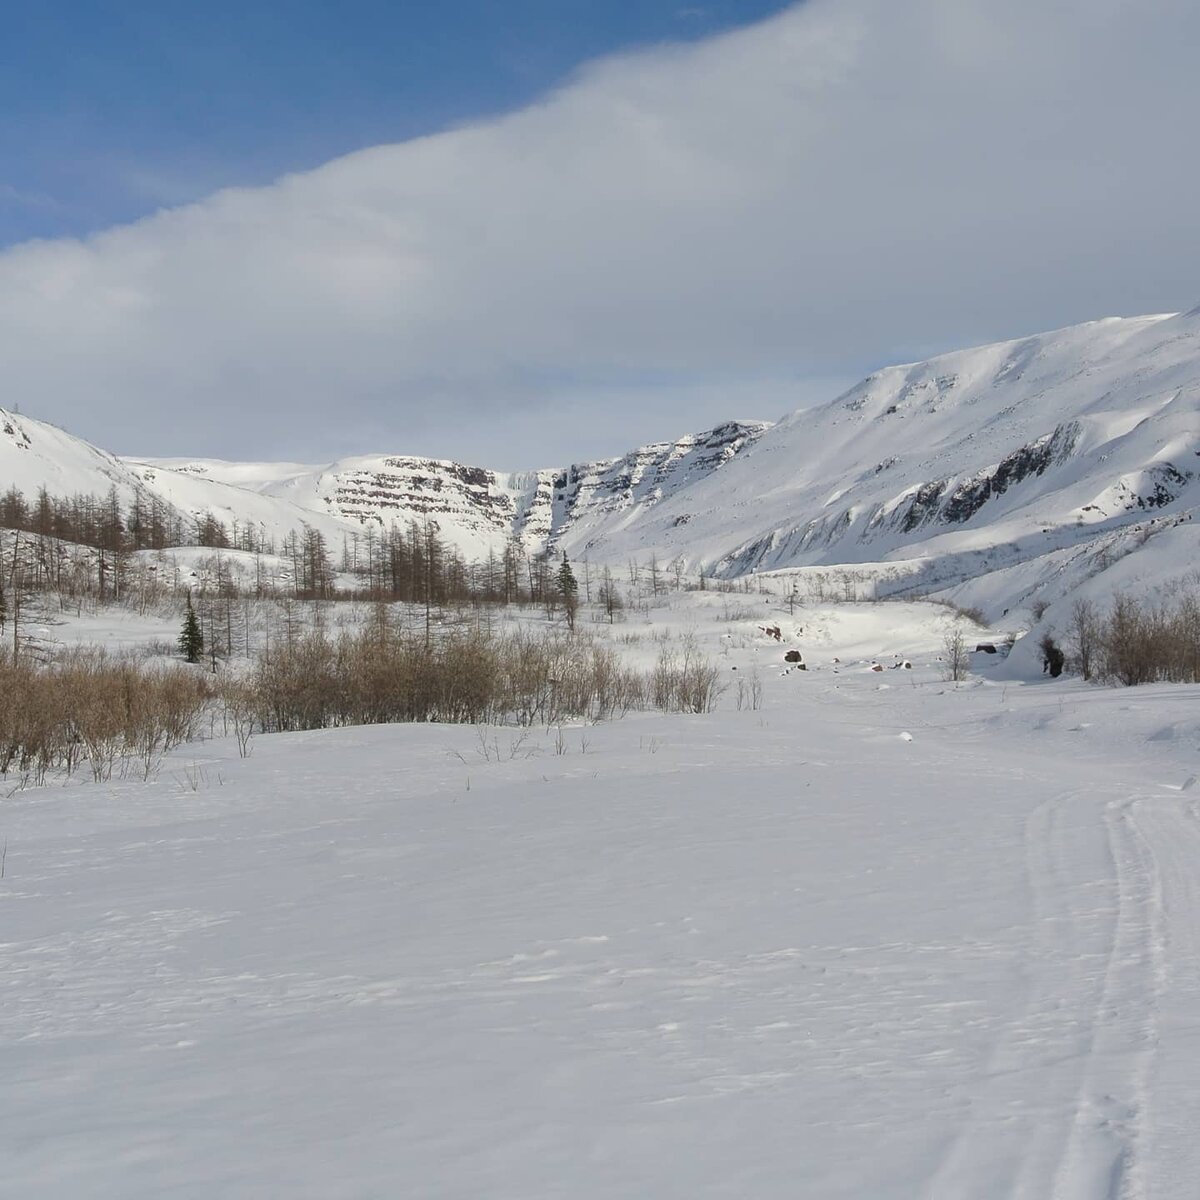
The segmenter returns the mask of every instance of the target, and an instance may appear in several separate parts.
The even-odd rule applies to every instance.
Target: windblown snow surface
[[[1196,688],[1099,689],[1068,681],[1001,680],[1004,667],[981,655],[967,684],[943,683],[937,661],[946,611],[922,604],[817,606],[791,617],[706,593],[632,619],[623,632],[691,631],[731,684],[715,714],[638,717],[563,732],[397,725],[256,738],[245,761],[221,738],[182,749],[152,781],[26,789],[0,800],[0,836],[7,844],[0,898],[1,1195],[46,1198],[668,1197],[1029,1199],[1194,1198],[1200,1178],[1200,788],[1200,713]],[[782,647],[754,632],[766,615],[804,649],[810,670],[781,675]],[[736,683],[759,668],[763,707],[736,710]]]

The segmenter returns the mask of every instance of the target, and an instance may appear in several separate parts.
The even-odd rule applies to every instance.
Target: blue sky
[[[85,234],[234,185],[258,185],[364,147],[400,141],[523,105],[563,82],[583,62],[612,52],[665,41],[694,40],[785,8],[779,0],[454,0],[290,0],[271,3],[179,0],[48,1],[8,7],[0,40],[0,246],[35,237]]]
[[[638,1],[551,0],[253,5],[177,0],[72,5],[8,5],[0,32],[0,400],[122,453],[316,461],[365,452],[426,454],[516,470],[608,455],[736,418],[773,418],[828,399],[879,366],[1104,317],[1188,309],[1200,301],[1193,115],[1200,110],[1200,7],[1192,0],[803,0]]]

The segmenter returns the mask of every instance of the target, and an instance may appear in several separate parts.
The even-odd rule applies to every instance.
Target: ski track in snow
[[[1143,1117],[1141,1154],[1137,1158],[1135,1176],[1139,1190],[1130,1190],[1130,1196],[1153,1198],[1194,1193],[1200,1176],[1200,1149],[1196,1141],[1197,1115],[1195,1103],[1180,1103],[1180,1097],[1194,1094],[1197,1067],[1200,1062],[1200,1035],[1197,1030],[1197,1015],[1200,1011],[1200,803],[1168,794],[1139,797],[1130,804],[1129,815],[1152,853],[1156,869],[1154,890],[1151,895],[1153,972],[1156,999],[1154,1052],[1144,1055],[1140,1095]]]
[[[1200,806],[1163,796],[1105,799],[1097,788],[1061,793],[1035,806],[1026,822],[1027,875],[1034,916],[1025,963],[1025,998],[1018,1014],[997,1039],[966,1119],[929,1186],[930,1200],[963,1196],[1069,1200],[1137,1200],[1187,1194],[1200,1176],[1200,1156],[1194,1137],[1195,1108],[1156,1104],[1156,1095],[1174,1095],[1189,1087],[1198,1058],[1159,1050],[1164,1007],[1178,1028],[1192,1025],[1200,992],[1200,939],[1196,918],[1200,910]],[[1087,879],[1084,847],[1103,838],[1108,869],[1103,877]],[[1029,1096],[1054,1096],[1072,1090],[1076,1099],[1066,1109],[1029,1107]],[[1160,1075],[1171,1078],[1173,1086],[1160,1090],[1154,1086]]]

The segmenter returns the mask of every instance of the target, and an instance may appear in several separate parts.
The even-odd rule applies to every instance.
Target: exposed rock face
[[[1138,491],[1133,498],[1135,504],[1141,509],[1165,507],[1177,499],[1193,476],[1193,472],[1180,470],[1171,463],[1159,463],[1146,472],[1146,487]]]
[[[521,473],[504,473],[442,460],[407,457],[380,457],[348,460],[316,473],[308,480],[292,478],[269,489],[303,504],[305,495],[317,499],[327,513],[368,526],[432,519],[468,553],[487,553],[515,535],[529,551],[552,547],[567,533],[618,514],[636,515],[719,470],[770,426],[731,422],[704,433],[642,447],[616,459],[577,463],[564,468]]]
[[[950,524],[962,524],[974,517],[992,497],[1002,495],[1011,487],[1032,475],[1040,476],[1053,464],[1064,461],[1073,452],[1079,433],[1079,426],[1074,422],[1058,427],[1050,434],[1009,454],[991,471],[972,481],[959,485],[948,498],[940,513],[940,520]]]
[[[910,533],[934,521],[950,525],[965,524],[978,514],[991,499],[1004,495],[1009,489],[1031,476],[1040,476],[1052,465],[1065,461],[1074,450],[1079,434],[1079,424],[1072,422],[1057,427],[1053,432],[1013,451],[993,467],[987,468],[968,480],[942,479],[919,484],[900,521],[902,532]]]
[[[20,450],[28,450],[31,445],[31,440],[25,429],[10,415],[0,410],[0,431],[11,440],[14,447]]]
[[[900,523],[901,529],[906,533],[912,532],[933,519],[937,513],[939,504],[947,486],[947,480],[939,480],[921,484],[917,487],[912,500]]]
[[[565,533],[596,526],[617,514],[631,518],[680,493],[702,479],[711,477],[770,428],[769,424],[729,422],[705,433],[641,447],[618,459],[574,464],[562,471],[540,473],[518,523],[518,531],[528,544],[553,546]],[[675,519],[677,525],[687,524],[686,513]]]
[[[503,479],[493,471],[447,461],[407,457],[387,457],[337,465],[317,478],[315,489],[329,513],[364,525],[386,528],[397,522],[402,524],[429,519],[444,527],[458,531],[468,547],[476,549],[502,541],[511,534],[516,512],[515,497]]]

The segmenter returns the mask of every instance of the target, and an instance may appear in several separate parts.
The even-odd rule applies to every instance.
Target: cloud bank
[[[811,0],[763,23],[687,47],[666,47],[598,62],[539,104],[490,122],[353,154],[263,188],[232,190],[86,239],[28,243],[0,254],[0,404],[58,421],[83,435],[128,452],[326,459],[345,452],[420,452],[516,468],[609,451],[732,416],[778,416],[889,360],[1107,315],[1190,307],[1200,293],[1200,240],[1194,233],[1200,166],[1190,141],[1200,96],[1191,50],[1200,43],[1200,10],[1189,0]]]

